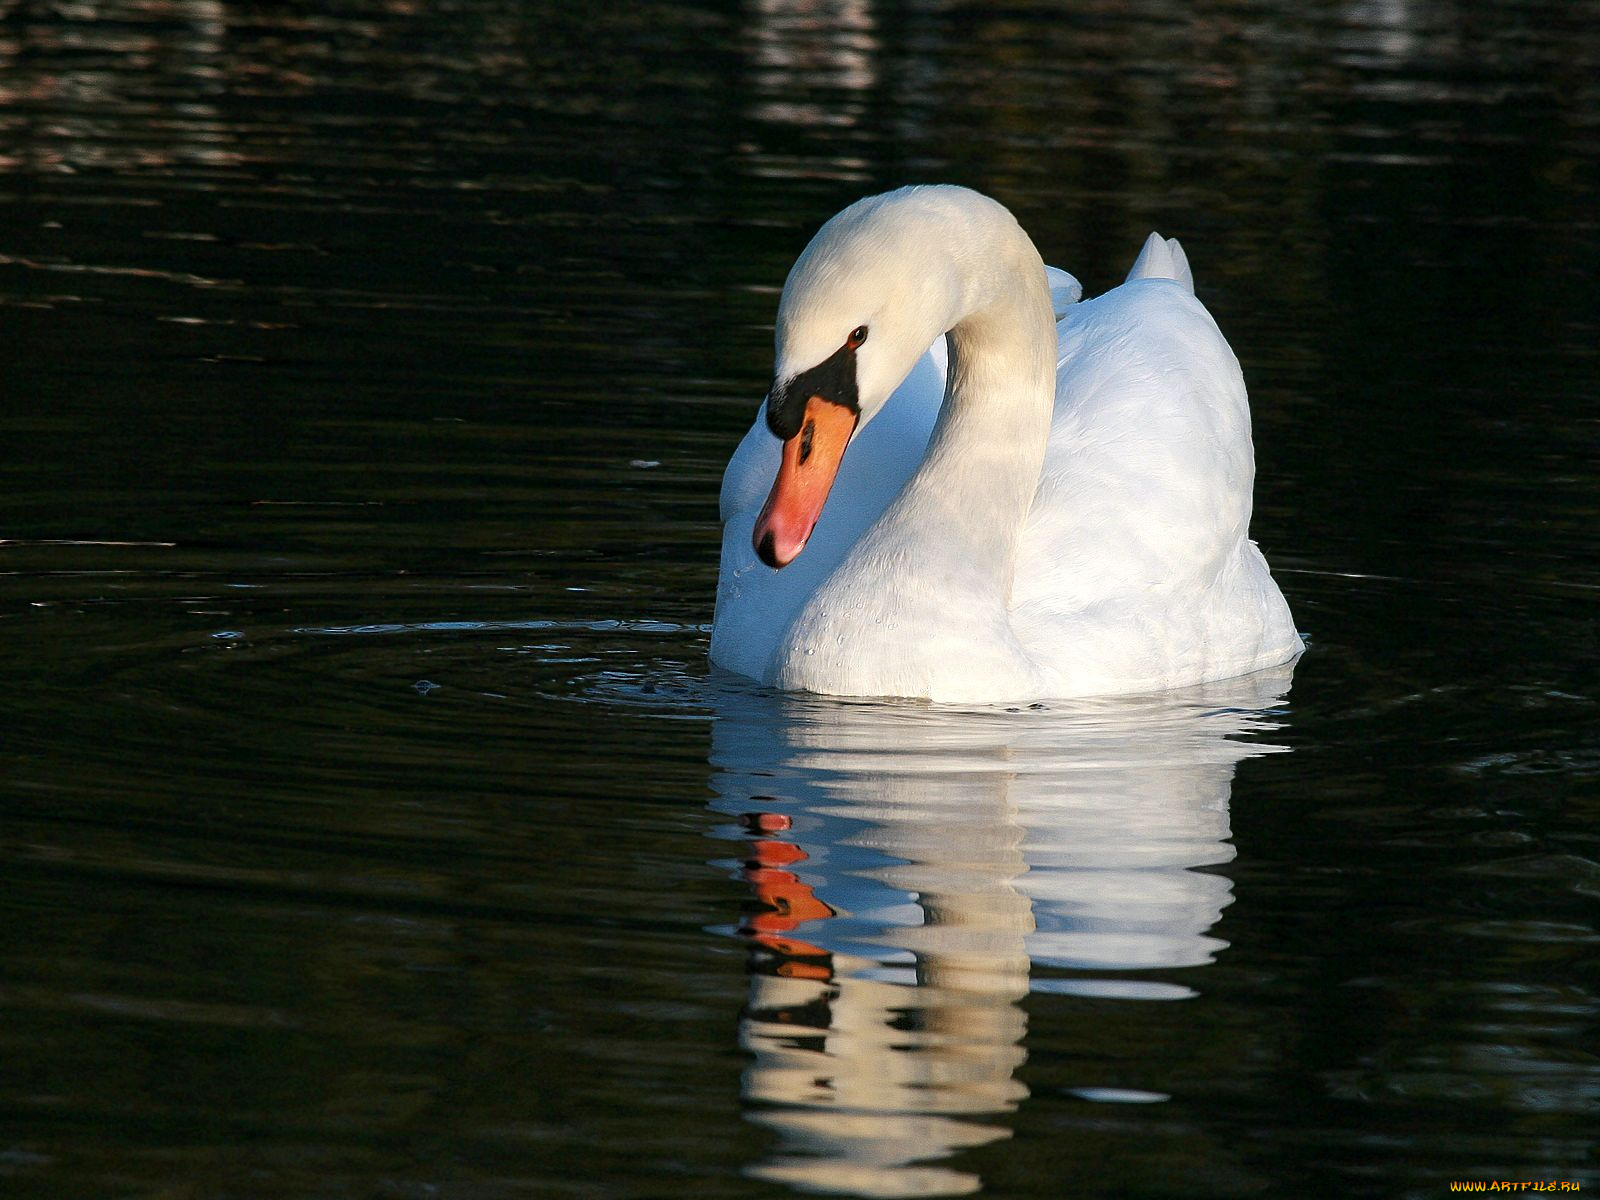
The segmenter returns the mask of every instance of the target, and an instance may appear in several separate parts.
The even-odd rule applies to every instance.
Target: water
[[[1600,1182],[1594,1134],[1600,1112],[1600,723],[1597,708],[1600,10],[1592,3],[1071,6],[519,4],[281,6],[119,0],[14,6],[0,14],[0,315],[8,349],[0,412],[0,666],[6,680],[0,837],[0,1176],[12,1196],[375,1197],[905,1195],[1441,1195],[1453,1179]],[[1293,674],[1169,697],[975,714],[776,697],[707,671],[719,474],[765,385],[776,287],[816,223],[861,193],[927,178],[974,184],[1006,201],[1053,261],[1097,291],[1115,282],[1151,227],[1181,239],[1251,382],[1260,469],[1255,529],[1312,644]]]

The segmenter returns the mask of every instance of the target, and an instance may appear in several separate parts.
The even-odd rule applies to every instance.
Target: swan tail
[[[1177,239],[1163,239],[1158,233],[1152,232],[1144,244],[1127,277],[1128,282],[1145,278],[1163,278],[1173,280],[1181,284],[1192,294],[1194,290],[1193,278],[1187,257]]]

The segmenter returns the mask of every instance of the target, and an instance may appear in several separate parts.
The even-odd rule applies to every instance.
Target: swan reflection
[[[970,1194],[982,1181],[942,1162],[961,1150],[1010,1136],[1000,1117],[1028,1095],[1014,1075],[1026,1059],[1023,997],[1031,990],[1125,999],[1176,999],[1195,994],[1187,987],[1139,978],[1144,970],[1204,965],[1227,945],[1212,930],[1232,898],[1229,878],[1210,869],[1232,860],[1227,802],[1238,761],[1282,749],[1251,736],[1278,726],[1271,711],[1291,682],[1286,668],[1155,698],[1056,703],[1019,710],[954,711],[916,704],[847,703],[802,697],[742,694],[719,709],[713,736],[713,807],[735,819],[723,832],[745,845],[733,866],[754,897],[737,931],[751,949],[751,984],[739,1036],[752,1058],[742,1081],[748,1120],[775,1131],[777,1144],[748,1174],[803,1190],[876,1197]]]

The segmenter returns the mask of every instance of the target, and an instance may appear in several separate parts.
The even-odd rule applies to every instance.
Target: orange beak
[[[800,432],[783,443],[782,458],[776,480],[755,525],[752,540],[759,557],[770,567],[781,568],[793,560],[803,549],[821,513],[848,444],[859,419],[858,413],[815,394],[806,403]]]

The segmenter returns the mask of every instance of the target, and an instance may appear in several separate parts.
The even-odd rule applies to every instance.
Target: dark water
[[[1600,1183],[1600,301],[1600,5],[1568,3],[808,3],[565,5],[478,0],[280,6],[203,0],[67,1],[0,6],[0,666],[6,700],[0,747],[0,1190],[23,1197],[900,1196],[1440,1196],[1455,1179]],[[1252,385],[1260,466],[1255,529],[1313,646],[1293,674],[1203,692],[1011,714],[783,699],[710,674],[705,664],[717,548],[716,483],[765,386],[776,287],[815,225],[857,195],[919,179],[970,183],[1006,201],[1053,261],[1103,290],[1153,227],[1180,239]]]

